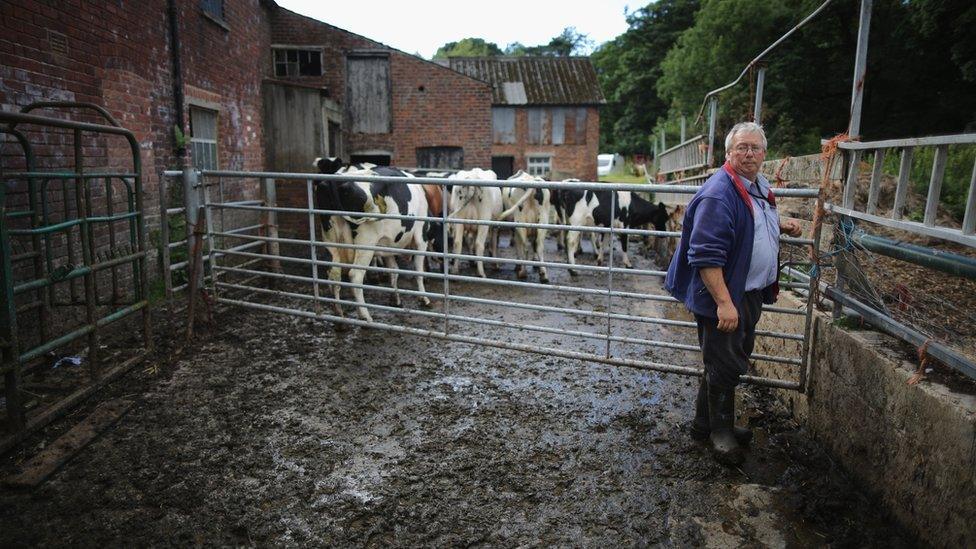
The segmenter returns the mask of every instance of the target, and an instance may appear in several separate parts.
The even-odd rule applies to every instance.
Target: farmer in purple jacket
[[[780,221],[768,179],[759,174],[767,144],[763,128],[756,123],[745,122],[734,125],[725,138],[726,164],[706,181],[690,202],[684,216],[681,240],[669,267],[665,284],[667,290],[695,315],[705,371],[698,393],[695,418],[691,426],[692,436],[700,440],[710,437],[713,453],[720,462],[738,465],[745,459],[740,444],[748,443],[752,432],[734,426],[734,391],[741,374],[746,374],[763,303],[774,303],[777,296],[779,233],[800,236],[800,224],[794,220]]]

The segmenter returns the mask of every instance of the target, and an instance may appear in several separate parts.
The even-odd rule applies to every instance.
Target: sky
[[[275,0],[281,7],[308,16],[388,45],[405,52],[431,58],[437,49],[446,43],[470,37],[493,42],[503,49],[512,42],[519,42],[528,46],[546,44],[566,27],[575,27],[578,32],[586,34],[597,46],[628,30],[623,10],[633,11],[647,3],[633,0],[496,0],[477,2],[418,0],[364,0],[349,2],[325,2],[321,0]]]

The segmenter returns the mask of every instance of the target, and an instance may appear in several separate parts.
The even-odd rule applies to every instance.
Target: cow
[[[548,224],[550,220],[551,192],[548,188],[529,188],[507,187],[502,190],[502,199],[506,210],[498,217],[504,220],[514,215],[514,221],[521,223],[533,223]],[[525,227],[517,227],[514,231],[515,246],[518,258],[524,260],[528,258],[530,241],[532,238],[534,246],[534,258],[540,262],[544,261],[544,247],[547,230],[542,228],[534,229],[529,229]],[[507,179],[510,181],[546,181],[540,177],[532,176],[521,170]],[[549,283],[548,272],[546,266],[539,266],[538,270],[541,283]],[[528,276],[524,265],[519,265],[516,270],[517,277],[523,279]]]
[[[500,187],[490,186],[477,186],[454,184],[451,189],[449,218],[488,221],[498,218],[502,213],[502,193]],[[484,256],[486,242],[490,243],[491,255],[497,257],[497,229],[486,225],[467,225],[455,222],[452,226],[452,235],[453,252],[456,256],[461,253],[465,233],[474,232],[474,255],[481,257]],[[475,168],[468,171],[460,171],[451,176],[452,180],[472,179],[477,180],[493,180],[497,177],[494,171]],[[486,278],[482,260],[477,260],[476,265],[478,276]],[[456,275],[458,270],[460,259],[455,258],[450,271]]]
[[[577,227],[610,227],[611,211],[611,200],[615,203],[613,222],[613,228],[640,228],[652,222],[662,230],[666,217],[661,214],[662,209],[666,213],[663,203],[655,205],[636,194],[626,191],[560,189],[557,209],[564,218],[563,223]],[[567,230],[566,247],[568,263],[575,266],[575,255],[581,239],[581,232],[576,230]],[[628,235],[622,233],[619,237],[623,254],[623,264],[628,268],[632,268],[628,253]],[[609,239],[594,237],[594,247],[597,257],[597,265],[602,265],[604,245]],[[570,269],[570,274],[575,277],[576,271]],[[613,253],[613,246],[611,242],[610,253]]]
[[[392,183],[353,181],[331,182],[317,182],[315,189],[315,205],[317,209],[349,212],[349,215],[321,215],[321,226],[323,242],[409,249],[426,252],[428,244],[424,221],[409,219],[382,219],[357,215],[361,213],[376,213],[418,217],[426,217],[428,213],[428,202],[424,191],[420,185],[396,182]],[[394,254],[371,250],[343,248],[326,246],[334,262],[357,265],[348,269],[348,278],[352,284],[361,285],[368,265],[375,256],[383,259],[389,269],[398,269]],[[337,159],[319,159],[314,162],[321,172],[347,175],[412,177],[399,169],[386,167],[341,166]],[[424,255],[415,253],[414,258],[418,291],[426,293],[423,277],[424,267]],[[353,288],[360,318],[368,323],[373,321],[365,305],[362,288]],[[390,278],[396,305],[400,306],[401,302],[397,287],[398,274],[392,271]],[[340,282],[343,268],[335,266],[330,268],[328,278],[335,283]],[[338,301],[341,287],[333,283],[333,295]],[[425,296],[420,296],[422,305],[429,306],[431,301]],[[342,316],[342,310],[337,301],[334,305],[338,316]]]

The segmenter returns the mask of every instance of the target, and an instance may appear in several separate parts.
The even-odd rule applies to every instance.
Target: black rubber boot
[[[695,417],[691,422],[689,430],[692,438],[699,441],[704,441],[708,439],[711,432],[708,410],[707,383],[703,377],[700,382],[699,390],[696,400],[696,410]],[[733,433],[738,443],[744,445],[748,445],[751,441],[753,435],[751,430],[745,427],[733,426]]]
[[[734,419],[734,387],[727,388],[709,384],[707,391],[708,397],[709,417],[711,430],[710,439],[712,446],[712,451],[717,461],[726,465],[740,465],[744,460],[744,453],[733,433]]]

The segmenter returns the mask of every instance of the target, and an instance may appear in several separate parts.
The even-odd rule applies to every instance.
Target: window
[[[548,178],[551,173],[551,156],[531,156],[527,158],[527,171],[530,175]]]
[[[321,51],[313,50],[289,49],[281,49],[277,48],[273,50],[274,54],[275,77],[318,76],[322,76]]]
[[[515,128],[516,112],[514,108],[508,107],[492,107],[492,120],[493,142],[496,144],[511,144],[516,142],[516,132]]]
[[[201,0],[201,7],[204,13],[215,19],[221,21],[225,21],[224,10],[224,4],[223,0]]]
[[[217,111],[195,107],[190,107],[191,138],[191,150],[194,168],[203,170],[213,170],[218,168],[217,141]]]
[[[543,144],[547,141],[546,129],[547,109],[538,107],[527,108],[527,132],[528,130],[527,141],[530,144]]]

